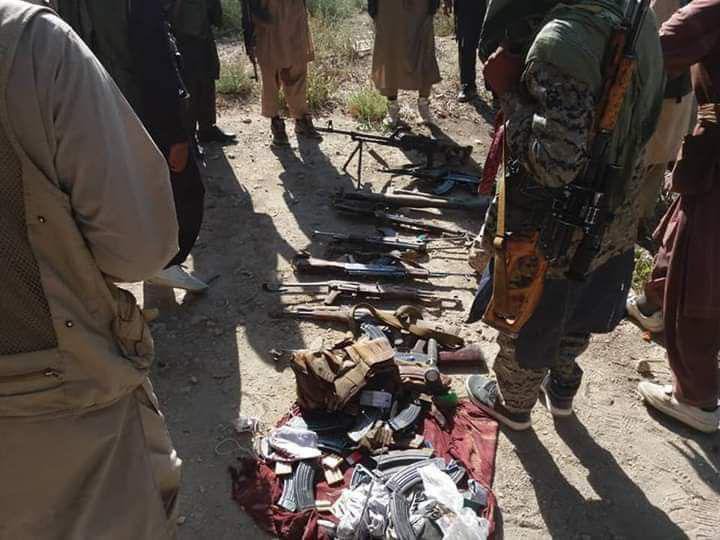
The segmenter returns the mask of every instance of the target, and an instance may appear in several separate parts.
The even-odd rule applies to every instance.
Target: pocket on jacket
[[[112,324],[112,331],[118,346],[125,357],[139,370],[148,370],[154,358],[154,343],[149,329],[133,295],[128,291],[119,288],[112,284],[108,284],[116,303],[117,309]]]
[[[64,388],[64,374],[62,356],[57,348],[28,353],[0,356],[0,417],[6,416],[30,416],[61,411],[67,408],[67,404]]]

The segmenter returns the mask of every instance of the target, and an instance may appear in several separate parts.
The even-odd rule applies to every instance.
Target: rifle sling
[[[449,348],[457,348],[464,346],[464,340],[460,337],[449,332],[440,325],[436,325],[422,320],[422,312],[414,306],[402,306],[393,313],[378,310],[373,306],[369,304],[358,304],[352,308],[352,319],[355,320],[355,314],[357,310],[364,309],[370,312],[375,319],[395,329],[405,331],[422,339],[427,339],[434,338],[442,345]]]
[[[498,313],[505,315],[509,313],[510,301],[508,287],[508,276],[506,260],[506,246],[507,172],[506,160],[507,156],[507,125],[502,143],[501,161],[500,165],[501,169],[497,184],[497,223],[494,241],[495,260],[493,282],[493,294],[495,298],[495,306]]]

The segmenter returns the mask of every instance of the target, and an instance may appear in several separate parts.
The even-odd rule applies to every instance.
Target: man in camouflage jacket
[[[530,413],[542,390],[551,413],[562,417],[572,414],[572,400],[580,385],[582,372],[575,359],[587,348],[591,333],[611,332],[623,316],[633,268],[633,249],[638,218],[637,198],[643,149],[654,129],[662,98],[664,80],[660,50],[654,18],[648,15],[638,42],[638,66],[609,149],[610,160],[621,170],[615,205],[598,254],[593,260],[588,278],[583,282],[567,280],[565,274],[578,242],[549,269],[538,309],[516,337],[501,333],[498,338],[500,349],[494,365],[497,381],[477,375],[468,378],[467,388],[471,398],[505,424],[517,430],[530,428]],[[603,56],[612,30],[622,21],[623,0],[579,0],[567,3],[543,0],[546,9],[518,54],[504,41],[486,63],[485,82],[499,98],[505,115],[508,161],[513,165],[507,179],[507,220],[509,232],[537,230],[549,211],[554,191],[575,181],[588,163],[596,110],[602,87]],[[520,0],[494,0],[489,3],[486,25],[513,24],[526,3]],[[483,244],[489,254],[497,221],[497,207],[493,205],[484,225]],[[484,312],[483,301],[492,285],[488,267],[473,313]]]

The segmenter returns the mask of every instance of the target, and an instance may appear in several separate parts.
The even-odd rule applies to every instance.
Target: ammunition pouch
[[[291,366],[296,376],[298,403],[303,409],[316,409],[335,411],[342,409],[376,376],[388,377],[397,379],[397,367],[394,362],[394,350],[386,338],[367,341],[359,341],[355,343],[343,342],[331,349],[298,351],[292,355]]]

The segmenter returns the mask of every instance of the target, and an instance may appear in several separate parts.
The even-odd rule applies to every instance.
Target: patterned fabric
[[[529,66],[523,79],[525,94],[509,93],[504,96],[501,103],[507,119],[507,138],[510,157],[518,160],[527,172],[540,184],[552,188],[564,186],[575,180],[588,160],[588,143],[593,122],[595,105],[593,93],[587,85],[566,75],[550,64],[533,63]]]
[[[591,136],[595,105],[593,94],[587,85],[568,76],[550,64],[536,62],[529,65],[523,79],[525,87],[523,93],[511,92],[502,98],[502,107],[507,119],[507,141],[510,158],[519,164],[520,174],[510,178],[507,213],[509,228],[537,228],[540,216],[547,211],[555,189],[574,182],[588,161],[588,142]],[[623,253],[634,245],[639,217],[639,204],[638,195],[641,187],[643,155],[641,156],[632,178],[624,187],[620,201],[606,230],[600,251],[590,269],[596,269],[613,257]],[[579,235],[566,256],[557,261],[548,271],[548,279],[563,279],[570,259],[580,239]],[[486,218],[483,234],[490,240],[494,236],[497,220],[497,201],[493,201]],[[531,197],[525,197],[525,193],[532,193]]]
[[[12,148],[2,127],[0,127],[0,197],[3,207],[0,217],[0,259],[3,268],[0,286],[0,355],[9,355],[32,352],[56,347],[57,343],[45,294],[41,283],[39,270],[27,237],[21,163]]]
[[[515,340],[504,334],[499,334],[497,341],[500,346],[500,350],[494,364],[493,369],[496,375],[504,406],[513,412],[526,412],[531,410],[536,403],[542,382],[548,372],[548,369],[526,369],[521,366],[516,355]],[[561,397],[569,399],[575,395],[580,386],[583,373],[575,360],[588,348],[590,335],[586,334],[564,336],[561,341],[559,354],[552,368],[549,369],[553,392]]]

